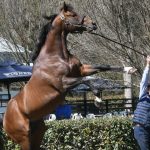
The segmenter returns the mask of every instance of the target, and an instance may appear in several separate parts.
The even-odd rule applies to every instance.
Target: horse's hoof
[[[94,104],[96,107],[100,107],[100,105],[102,101],[102,99],[96,96],[95,101],[94,99]]]

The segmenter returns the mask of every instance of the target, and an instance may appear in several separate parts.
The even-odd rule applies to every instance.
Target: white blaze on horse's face
[[[95,24],[89,16],[85,16],[87,17],[84,17],[83,25],[87,28],[85,29],[90,32],[97,29],[97,27],[96,22]]]

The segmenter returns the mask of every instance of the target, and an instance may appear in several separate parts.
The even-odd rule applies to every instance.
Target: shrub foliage
[[[129,150],[136,150],[137,148],[136,143],[134,139],[133,134],[132,122],[130,118],[126,117],[115,117],[111,118],[105,118],[89,119],[75,120],[77,121],[67,120],[66,120],[46,122],[48,129],[44,136],[43,141],[41,147],[46,150],[81,150],[79,149],[86,150],[124,150],[122,149]],[[8,140],[5,134],[1,128],[0,133],[0,139],[2,144],[3,142],[3,150],[17,150],[20,148],[19,147]]]

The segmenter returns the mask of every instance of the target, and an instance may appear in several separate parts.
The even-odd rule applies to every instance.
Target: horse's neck
[[[49,54],[50,57],[54,55],[58,55],[60,56],[67,61],[69,60],[69,52],[67,48],[67,40],[66,42],[67,35],[62,32],[58,33],[54,32],[56,31],[50,31],[48,35],[44,46],[43,48],[46,53]]]

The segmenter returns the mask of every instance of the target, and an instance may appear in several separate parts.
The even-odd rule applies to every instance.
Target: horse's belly
[[[56,107],[64,101],[63,95],[62,97],[59,92],[53,91],[54,92],[50,91],[52,92],[46,92],[40,93],[40,91],[38,95],[38,93],[34,95],[30,95],[29,97],[23,99],[24,101],[24,111],[27,116],[32,120],[36,120],[41,118],[48,114],[53,113]],[[28,93],[27,95],[29,95]]]

